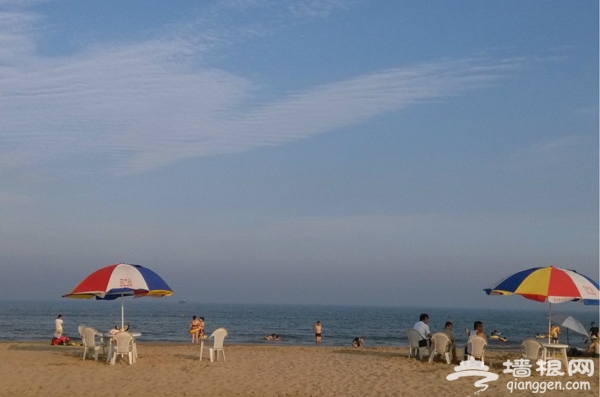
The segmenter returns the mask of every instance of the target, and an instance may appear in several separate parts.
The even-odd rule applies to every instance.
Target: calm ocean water
[[[219,327],[226,327],[230,333],[226,342],[240,344],[277,343],[287,345],[314,345],[312,326],[319,319],[323,324],[323,346],[349,346],[353,338],[357,336],[364,338],[366,346],[405,346],[407,342],[403,331],[413,326],[422,311],[430,315],[430,327],[433,332],[443,329],[445,321],[452,321],[458,346],[466,344],[466,328],[472,328],[473,320],[481,320],[488,335],[494,328],[509,338],[507,343],[490,340],[490,349],[517,349],[522,340],[543,332],[547,326],[547,312],[542,309],[533,311],[496,309],[485,309],[327,306],[180,303],[161,299],[126,299],[125,304],[125,323],[130,324],[130,329],[142,333],[141,341],[189,342],[188,328],[192,315],[205,317],[206,334]],[[91,326],[102,332],[110,329],[121,322],[121,310],[120,301],[73,300],[66,299],[57,301],[0,301],[0,340],[29,340],[50,342],[57,314],[63,314],[65,335],[78,339],[77,325],[83,324]],[[585,311],[571,313],[588,329],[591,321],[598,322],[598,311]],[[577,347],[585,347],[584,337],[572,332],[568,334],[570,344]],[[280,334],[284,340],[277,342],[264,341],[264,336],[272,333]],[[562,331],[561,342],[566,342],[566,330]]]

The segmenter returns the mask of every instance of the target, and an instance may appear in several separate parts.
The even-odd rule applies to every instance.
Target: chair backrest
[[[483,357],[483,353],[485,348],[487,344],[487,342],[484,338],[477,336],[472,336],[468,341],[468,350],[470,355],[476,358],[480,358]]]
[[[214,344],[213,348],[222,348],[224,339],[228,334],[227,330],[224,328],[218,328],[211,334],[209,338],[213,338],[214,340]]]
[[[408,329],[406,332],[406,336],[409,342],[410,347],[413,348],[419,348],[419,341],[424,339],[423,338],[419,332],[414,329]]]
[[[99,335],[97,331],[93,328],[85,326],[83,326],[80,331],[80,332],[84,346],[88,347],[92,347],[96,346],[96,336]]]
[[[537,360],[540,356],[543,348],[542,344],[538,341],[533,339],[527,339],[522,342],[521,347],[521,353],[522,357],[531,360]]]
[[[440,332],[432,334],[431,338],[433,346],[434,352],[438,354],[443,354],[449,351],[451,345],[451,341],[449,337],[446,333]]]
[[[127,353],[133,351],[133,347],[134,339],[132,335],[128,332],[121,332],[114,334],[112,338],[116,345],[115,350],[116,353]]]

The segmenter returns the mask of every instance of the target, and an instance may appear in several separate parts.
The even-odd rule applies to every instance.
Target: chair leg
[[[221,351],[223,358],[223,362],[226,362],[225,357],[224,350],[221,350]]]
[[[209,350],[210,361],[211,363],[214,362],[214,350],[215,349],[211,348]]]
[[[106,355],[106,362],[109,363],[112,361],[113,349],[112,345],[109,345],[107,354]]]

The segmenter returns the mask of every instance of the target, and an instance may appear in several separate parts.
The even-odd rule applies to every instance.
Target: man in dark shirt
[[[595,335],[598,339],[599,335],[599,329],[598,325],[597,327],[595,322],[591,322],[590,334],[590,338]]]

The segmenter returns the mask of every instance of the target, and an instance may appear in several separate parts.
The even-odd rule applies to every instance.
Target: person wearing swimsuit
[[[321,343],[322,331],[322,325],[320,321],[317,321],[313,327],[315,334],[316,344],[320,344]]]

